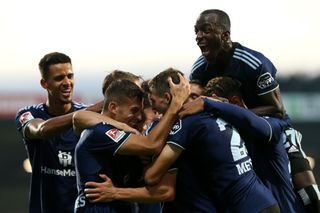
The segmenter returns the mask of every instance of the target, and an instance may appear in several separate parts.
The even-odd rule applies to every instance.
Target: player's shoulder
[[[40,104],[35,104],[27,106],[25,106],[21,108],[17,111],[17,114],[24,111],[37,110],[44,110],[44,103],[38,103]]]
[[[44,103],[40,103],[38,104],[37,104],[26,106],[23,107],[18,110],[15,117],[16,120],[20,117],[24,115],[31,114],[40,113],[38,112],[43,112],[44,110]]]
[[[78,110],[83,109],[88,107],[88,105],[84,103],[80,102],[73,101],[72,103],[75,111]]]
[[[193,126],[198,125],[202,123],[207,122],[208,119],[212,119],[213,117],[213,115],[207,112],[201,112],[187,116],[182,119],[182,124],[184,125]]]
[[[232,57],[239,62],[247,64],[248,66],[255,70],[259,68],[262,65],[271,63],[271,61],[262,53],[256,50],[254,50],[245,46],[244,46],[239,43],[234,43],[234,52]]]
[[[201,56],[199,56],[193,64],[192,67],[191,72],[193,72],[197,70],[207,63],[206,60],[202,54]]]

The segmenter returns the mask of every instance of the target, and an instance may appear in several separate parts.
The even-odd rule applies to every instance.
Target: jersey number
[[[232,134],[230,143],[230,147],[231,151],[234,161],[237,161],[248,156],[248,153],[244,143],[236,129],[233,126],[232,128]],[[230,124],[226,123],[225,121],[221,119],[217,119],[216,121],[220,130],[221,131],[222,131],[226,130],[226,126],[230,126],[231,128]]]

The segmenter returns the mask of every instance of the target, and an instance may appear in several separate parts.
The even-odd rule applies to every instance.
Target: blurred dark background
[[[1,142],[0,144],[2,152],[0,156],[1,169],[0,182],[1,187],[0,212],[19,213],[27,212],[29,185],[30,174],[23,169],[23,162],[27,157],[24,145],[18,132],[14,121],[15,112],[21,107],[42,101],[46,98],[42,95],[27,94],[4,92],[0,92],[0,116]],[[295,128],[299,130],[303,135],[302,145],[307,155],[315,159],[315,166],[314,171],[318,184],[320,183],[320,143],[317,134],[320,129],[320,76],[316,77],[308,77],[301,75],[295,75],[287,78],[279,77],[278,79],[282,93],[284,104],[293,122]],[[76,99],[82,100],[80,96]]]

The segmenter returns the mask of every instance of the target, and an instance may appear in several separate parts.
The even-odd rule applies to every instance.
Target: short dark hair
[[[127,103],[126,102],[131,99],[138,98],[142,100],[144,94],[141,88],[131,81],[129,80],[123,79],[119,79],[114,81],[106,88],[105,94],[104,107],[106,107],[111,101],[115,101],[119,104]]]
[[[165,92],[170,92],[170,87],[168,82],[168,78],[171,77],[173,82],[173,83],[177,84],[180,83],[180,79],[178,75],[179,72],[182,76],[184,74],[180,71],[176,69],[172,68],[168,68],[160,73],[152,79],[149,83],[149,88],[153,90],[154,90],[155,94],[159,96],[163,96]]]
[[[230,31],[231,26],[231,22],[229,17],[227,13],[221,10],[217,9],[209,9],[204,11],[199,15],[204,15],[215,14],[217,18],[217,24],[218,24],[224,28],[224,30],[226,30]]]
[[[104,94],[109,85],[114,81],[120,79],[124,79],[132,81],[132,82],[141,80],[141,77],[129,72],[118,70],[114,70],[106,76],[103,81],[102,86],[102,93]]]
[[[206,85],[201,81],[197,79],[193,79],[188,82],[191,84],[196,84],[201,87],[204,88]]]
[[[148,95],[150,92],[149,84],[150,80],[146,80],[142,82],[141,87],[144,93],[144,101],[143,99],[144,108],[148,108],[152,107],[152,105]]]
[[[42,77],[44,79],[48,79],[48,76],[49,66],[52,65],[64,63],[69,63],[72,65],[71,59],[70,57],[63,53],[57,52],[52,52],[47,54],[40,60],[40,61],[38,66]]]
[[[229,77],[225,76],[223,77],[216,77],[210,80],[207,84],[205,88],[204,95],[209,97],[215,94],[218,96],[225,98],[228,98],[234,96],[242,97],[241,94],[241,82],[236,79]]]

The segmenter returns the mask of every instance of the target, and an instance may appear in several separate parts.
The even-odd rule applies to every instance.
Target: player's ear
[[[170,102],[172,98],[172,95],[168,92],[165,92],[164,95],[164,97],[167,103],[171,103]]]
[[[41,79],[40,82],[41,86],[45,89],[49,88],[48,87],[47,81],[43,79]]]
[[[233,96],[229,98],[230,102],[231,103],[242,107],[243,105],[242,99],[240,97],[236,96]]]
[[[116,102],[111,101],[108,105],[108,111],[114,114],[116,114],[117,113],[118,105]]]
[[[222,40],[224,41],[228,41],[230,38],[230,31],[224,31],[222,34]]]

